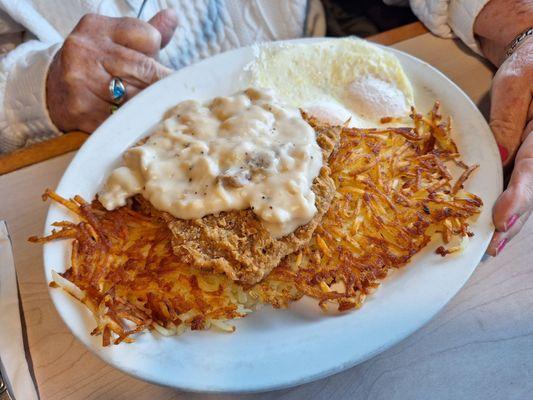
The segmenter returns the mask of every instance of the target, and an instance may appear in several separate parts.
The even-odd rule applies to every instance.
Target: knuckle
[[[69,86],[73,86],[79,81],[78,72],[73,68],[68,68],[63,72],[62,77],[63,81]]]
[[[84,15],[83,15],[80,20],[77,26],[77,28],[81,28],[81,29],[85,28],[89,26],[92,26],[100,21],[102,17],[100,15],[93,13],[88,13]]]
[[[78,38],[74,35],[69,35],[65,40],[63,44],[61,53],[63,57],[68,57],[75,53],[79,47]]]
[[[70,35],[65,40],[62,47],[57,56],[58,62],[60,65],[60,76],[65,82],[72,83],[79,81],[85,75],[90,71],[92,63],[91,61],[96,57],[101,50],[96,49],[94,44],[90,40],[86,40],[83,36],[77,35]]]
[[[82,54],[87,53],[93,51],[91,43],[84,38],[82,35],[72,34],[67,37],[63,43],[60,53],[61,62],[66,65],[69,65],[73,62],[75,62],[82,57]]]
[[[490,122],[490,127],[494,130],[508,131],[509,130],[513,128],[513,124],[509,120],[501,119],[492,119]]]
[[[521,135],[521,132],[518,128],[513,120],[509,119],[495,118],[490,121],[490,127],[493,132],[498,136],[503,139],[507,142],[513,142],[518,141]]]

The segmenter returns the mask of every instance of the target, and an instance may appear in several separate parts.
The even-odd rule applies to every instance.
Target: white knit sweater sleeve
[[[489,0],[408,0],[411,7],[414,13],[426,26],[432,33],[445,38],[449,38],[455,35],[461,39],[465,44],[478,54],[482,54],[474,35],[473,28],[476,17]],[[407,0],[383,0],[386,4],[393,5],[406,5]]]
[[[32,7],[29,0],[0,0],[0,154],[23,146],[38,141],[60,134],[50,119],[46,106],[45,97],[45,87],[46,77],[49,65],[60,45],[62,37],[39,13],[36,7]],[[30,31],[26,29],[26,25],[32,25],[37,28]]]
[[[46,107],[45,94],[46,77],[49,65],[55,53],[59,49],[60,44],[51,45],[35,40],[31,40],[19,45],[0,58],[0,153],[8,152],[33,142],[40,141],[60,134],[60,132],[51,121]]]
[[[474,35],[473,28],[476,17],[489,0],[409,0],[412,9],[416,16],[435,34],[442,37],[452,37],[454,33],[459,38],[476,53],[481,54],[480,49]]]

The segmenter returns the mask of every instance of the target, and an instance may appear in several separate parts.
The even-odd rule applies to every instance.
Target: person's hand
[[[477,17],[474,25],[474,29],[484,54],[493,64],[499,67],[493,81],[491,93],[490,125],[498,144],[504,168],[511,173],[509,183],[493,207],[493,220],[496,230],[486,252],[494,257],[501,252],[505,246],[520,230],[532,213],[533,207],[533,107],[532,99],[533,87],[533,37],[526,38],[509,58],[505,58],[506,49],[516,36],[530,27],[533,20],[533,0],[490,0]]]
[[[92,14],[83,16],[74,29],[65,40],[63,45],[56,55],[49,68],[46,84],[46,101],[50,117],[55,125],[62,131],[79,130],[91,133],[111,114],[113,106],[108,87],[112,77],[120,77],[126,87],[127,98],[131,98],[144,88],[167,75],[172,71],[159,63],[155,59],[160,49],[170,41],[177,24],[176,14],[172,9],[166,9],[155,15],[148,23],[134,18],[113,18]]]
[[[504,167],[511,166],[514,159],[514,166],[508,186],[497,201],[493,209],[493,219],[496,229],[495,233],[488,249],[488,253],[494,256],[501,252],[509,240],[518,233],[533,211],[533,104],[532,100],[533,84],[533,38],[530,38],[517,49],[514,54],[501,65],[494,79],[492,90],[491,119],[490,124],[498,144]]]

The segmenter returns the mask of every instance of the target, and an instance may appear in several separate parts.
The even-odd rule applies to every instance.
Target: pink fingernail
[[[504,248],[508,242],[508,240],[507,238],[503,238],[499,243],[496,250],[496,255],[500,254],[500,253]]]
[[[516,222],[519,218],[519,215],[517,214],[513,214],[509,219],[506,224],[505,227],[505,231],[508,231]]]
[[[498,144],[498,147],[502,161],[503,162],[505,162],[507,159],[509,155],[508,150],[504,147],[502,145]]]

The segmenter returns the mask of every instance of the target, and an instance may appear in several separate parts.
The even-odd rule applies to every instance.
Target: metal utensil
[[[148,0],[143,0],[143,1],[141,5],[137,14],[137,19],[140,19],[141,15],[146,4]]]
[[[0,347],[0,383],[0,400],[14,400],[17,394],[19,400],[37,400],[39,397],[33,373],[33,367],[27,339],[25,321],[13,256],[12,245],[6,223],[0,220],[0,343],[3,343]]]
[[[0,358],[0,400],[14,400],[14,396],[12,395],[11,391],[8,386],[7,382],[7,375],[4,367]],[[10,239],[5,222],[0,220],[0,240],[4,237],[10,242]],[[10,246],[8,250],[6,245],[4,251],[11,250]],[[5,374],[6,378],[5,380],[3,375]]]
[[[14,397],[10,395],[7,385],[4,381],[4,380],[1,373],[1,369],[4,369],[0,367],[0,400],[14,400]],[[0,362],[1,364],[1,360]]]

